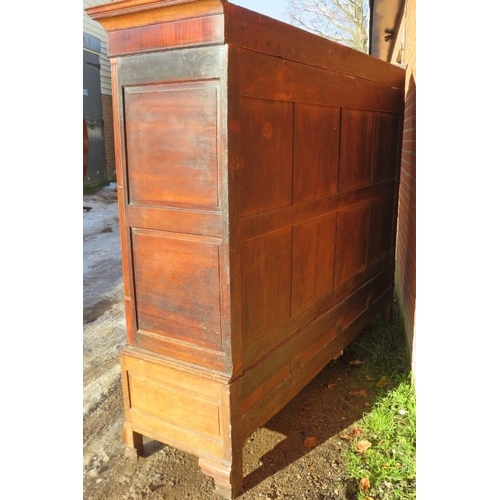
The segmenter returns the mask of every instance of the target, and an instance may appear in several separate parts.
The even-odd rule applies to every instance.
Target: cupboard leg
[[[125,423],[122,430],[122,438],[126,446],[125,455],[134,458],[136,458],[143,455],[143,436],[140,434],[134,431]]]
[[[199,465],[201,470],[204,474],[213,478],[215,482],[215,489],[218,494],[225,498],[230,499],[235,499],[242,490],[243,466],[241,458],[238,459],[229,464],[211,459],[203,458],[199,458]]]

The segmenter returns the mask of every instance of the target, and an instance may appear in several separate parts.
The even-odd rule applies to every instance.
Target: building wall
[[[396,257],[396,291],[399,304],[404,320],[408,342],[412,349],[412,361],[414,374],[416,370],[416,351],[415,344],[416,330],[415,326],[416,322],[416,0],[406,0],[405,9],[391,62],[402,64],[406,69],[405,111],[404,117],[399,200]]]
[[[84,10],[89,7],[109,3],[110,0],[83,0],[83,31],[100,39],[101,43],[100,63],[101,67],[100,76],[101,74],[101,86],[103,113],[106,160],[107,179],[111,181],[116,179],[115,155],[113,126],[111,88],[111,77],[110,62],[107,56],[107,38],[106,33],[100,24],[90,18]]]

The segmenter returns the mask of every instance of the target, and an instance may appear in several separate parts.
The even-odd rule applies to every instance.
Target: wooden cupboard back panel
[[[249,241],[243,244],[241,249],[242,287],[242,296],[243,344],[247,345],[258,339],[277,326],[290,318],[291,299],[290,295],[291,277],[290,273],[291,265],[291,253],[292,231],[288,228],[282,231],[266,235]]]
[[[340,108],[299,103],[295,105],[293,173],[294,177],[293,188],[293,199],[295,203],[323,197],[336,194],[338,182],[338,168],[340,145]]]
[[[368,247],[367,264],[371,265],[389,254],[393,251],[392,242],[394,227],[394,203],[393,196],[387,196],[374,200],[371,205],[370,223],[369,232]]]
[[[383,182],[383,181],[396,178],[397,170],[397,160],[400,149],[399,144],[399,127],[400,115],[393,113],[388,113],[378,112],[376,115],[376,122],[377,126],[375,134],[374,145],[374,156],[372,166],[372,178],[373,182]]]
[[[325,69],[333,69],[346,75],[374,82],[378,84],[401,89],[404,84],[404,71],[394,65],[382,63],[377,59],[339,44],[334,44],[329,40],[305,31],[297,31],[297,28],[289,24],[280,22],[247,9],[231,4],[227,4],[224,9],[230,21],[226,23],[226,39],[238,46],[256,52],[270,55],[280,59],[289,60],[310,66]]]
[[[324,106],[345,107],[353,109],[376,110],[391,112],[399,112],[401,108],[401,90],[373,81],[357,78],[344,74],[341,67],[334,69],[321,68],[248,50],[240,49],[239,65],[241,96],[281,101],[299,102]]]
[[[243,98],[240,103],[241,145],[241,174],[238,182],[239,186],[240,214],[244,216],[263,212],[292,204],[292,165],[293,107],[292,103],[259,99],[249,99]]]
[[[352,276],[360,273],[367,267],[368,235],[369,227],[370,207],[369,203],[364,203],[344,210],[340,212],[337,233],[337,248],[335,256],[335,281],[336,285],[340,285]]]
[[[383,272],[393,266],[393,236],[397,171],[396,154],[399,132],[400,90],[371,81],[351,77],[323,68],[316,68],[242,49],[236,49],[238,66],[229,83],[240,96],[231,103],[236,109],[230,110],[234,133],[230,142],[230,156],[234,157],[233,190],[230,185],[230,196],[238,193],[234,206],[239,208],[231,216],[237,220],[240,247],[233,248],[240,260],[234,259],[231,272],[241,274],[241,323],[233,323],[234,330],[242,329],[243,371],[252,370],[275,351],[309,328],[320,328],[313,324],[369,281],[379,276],[379,284]],[[362,295],[338,318],[342,329],[364,313],[370,304],[386,293],[377,286],[377,296]],[[292,368],[283,365],[270,375],[275,381]]]
[[[340,173],[339,190],[343,192],[367,186],[371,183],[371,168],[372,162],[374,137],[373,133],[374,129],[374,113],[370,111],[345,108],[342,115]]]
[[[333,290],[334,282],[334,272],[336,237],[337,212],[332,214],[293,226],[293,240],[292,253],[293,257],[292,268],[292,312],[295,314],[318,300]]]

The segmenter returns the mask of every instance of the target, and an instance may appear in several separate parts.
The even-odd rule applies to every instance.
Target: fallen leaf
[[[356,451],[360,453],[363,453],[372,446],[372,443],[366,440],[361,440],[356,443],[355,446]]]
[[[370,487],[370,483],[369,478],[362,478],[360,481],[360,487],[362,491],[367,491]]]
[[[307,447],[305,448],[311,449],[317,446],[317,438],[315,437],[309,437],[305,439],[304,444]]]
[[[378,382],[376,383],[376,387],[377,387],[381,388],[386,386],[388,382],[388,380],[386,376],[382,376]]]
[[[342,438],[340,439],[351,440],[358,436],[362,434],[362,431],[360,427],[355,427],[343,433],[338,437]]]
[[[336,387],[336,384],[334,383],[329,383],[327,388],[329,389],[327,390],[330,390],[335,387]]]
[[[360,397],[367,397],[367,393],[366,390],[360,390],[356,391],[350,391],[349,394],[353,396]]]
[[[353,360],[352,362],[351,360],[349,364],[352,365],[356,366],[357,365],[361,365],[363,362],[359,360]]]

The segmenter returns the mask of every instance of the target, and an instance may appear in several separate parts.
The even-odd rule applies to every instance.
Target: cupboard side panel
[[[124,89],[129,187],[130,203],[135,205],[209,207],[218,207],[218,188],[217,121],[219,97],[219,81],[208,82],[136,86]]]
[[[230,329],[229,266],[227,225],[227,122],[226,118],[227,100],[227,46],[184,49],[162,53],[141,54],[115,59],[118,70],[117,92],[120,111],[121,160],[124,180],[123,223],[122,231],[126,240],[127,279],[130,285],[130,315],[127,319],[129,334],[128,344],[179,361],[229,374],[232,368],[231,353],[227,348]]]

